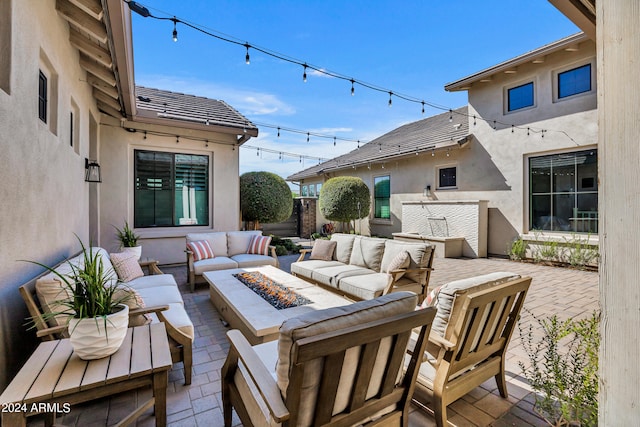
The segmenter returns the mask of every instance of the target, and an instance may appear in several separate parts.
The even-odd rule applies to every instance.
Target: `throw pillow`
[[[442,288],[442,286],[437,286],[439,287],[434,288],[427,296],[425,300],[422,304],[422,308],[432,307],[436,305],[438,300],[438,296]]]
[[[264,236],[256,235],[252,237],[252,238],[247,251],[247,254],[253,254],[264,255],[268,256],[269,246],[271,242],[271,236]]]
[[[201,240],[199,241],[195,241],[187,243],[187,248],[193,253],[194,261],[199,261],[205,259],[214,258],[215,255],[208,240]]]
[[[311,260],[318,260],[331,261],[337,245],[337,241],[332,241],[321,239],[317,239],[319,240],[315,240],[312,251],[309,258]]]
[[[408,268],[410,264],[410,254],[405,250],[398,253],[392,260],[388,265],[386,273],[390,273],[391,271],[398,270],[403,270]],[[405,274],[403,273],[396,275],[396,280],[401,278]]]
[[[119,279],[123,282],[128,282],[140,277],[145,276],[139,264],[135,253],[127,252],[122,253],[116,253],[110,254],[110,260]]]
[[[125,285],[119,285],[113,295],[113,300],[121,300],[123,304],[127,305],[130,309],[145,308],[145,304],[140,294],[134,289]],[[151,319],[148,315],[143,314],[129,317],[129,327],[140,326],[145,325],[151,322]]]

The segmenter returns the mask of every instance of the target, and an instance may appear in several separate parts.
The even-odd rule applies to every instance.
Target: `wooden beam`
[[[91,58],[108,68],[111,68],[112,64],[111,55],[109,51],[97,44],[93,43],[76,30],[70,29],[70,35],[69,39],[72,45]]]
[[[120,111],[121,107],[118,101],[105,94],[101,91],[93,89],[93,95],[95,99],[103,103],[104,104],[109,106],[115,110]]]
[[[109,106],[99,101],[97,103],[98,108],[105,113],[111,116],[119,119],[123,117],[123,114],[118,110],[116,110]]]
[[[69,0],[74,4],[80,8],[95,19],[101,21],[103,17],[104,12],[100,1],[96,0]]]
[[[89,58],[82,54],[81,53],[79,62],[80,66],[90,73],[104,81],[106,83],[114,87],[116,86],[116,82],[114,74],[112,70],[104,67],[94,62]]]
[[[85,31],[97,40],[104,44],[107,42],[107,34],[106,29],[103,23],[95,19],[78,7],[65,0],[56,0],[56,9],[64,19]]]
[[[87,76],[87,82],[91,85],[96,89],[101,91],[107,95],[117,100],[119,97],[118,91],[112,86],[106,83],[92,74],[88,73]]]

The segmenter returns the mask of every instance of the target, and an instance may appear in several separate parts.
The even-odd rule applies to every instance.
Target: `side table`
[[[168,381],[168,372],[172,365],[170,351],[164,322],[130,328],[120,349],[110,357],[89,361],[82,360],[74,352],[68,339],[49,341],[41,343],[23,367],[0,396],[1,419],[3,426],[26,426],[26,416],[42,413],[49,414],[45,421],[46,426],[53,424],[56,412],[67,412],[72,405],[106,397],[122,392],[151,385],[153,389],[153,397],[125,418],[121,423],[125,426],[154,405],[156,426],[166,426],[166,392]]]

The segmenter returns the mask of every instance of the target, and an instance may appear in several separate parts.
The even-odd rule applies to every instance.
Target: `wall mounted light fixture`
[[[431,185],[429,184],[428,183],[424,189],[423,194],[425,196],[430,196],[431,190]]]
[[[87,158],[85,158],[85,182],[95,182],[99,183],[101,180],[100,166],[96,161],[91,161]]]

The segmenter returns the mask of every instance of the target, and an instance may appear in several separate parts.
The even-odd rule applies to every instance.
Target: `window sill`
[[[371,224],[380,225],[393,225],[393,221],[390,219],[389,219],[374,218],[369,221]]]
[[[545,235],[542,232],[521,234],[520,236],[524,241],[541,242],[550,242],[569,243],[575,240],[579,240],[593,246],[597,246],[599,243],[599,238],[598,234],[557,232],[548,231]]]
[[[151,228],[140,228],[133,230],[141,237],[139,238],[144,239],[176,238],[183,237],[190,233],[199,233],[214,232],[215,230],[208,226],[198,226],[194,227],[190,226],[189,227],[183,226],[185,227],[173,227]]]

